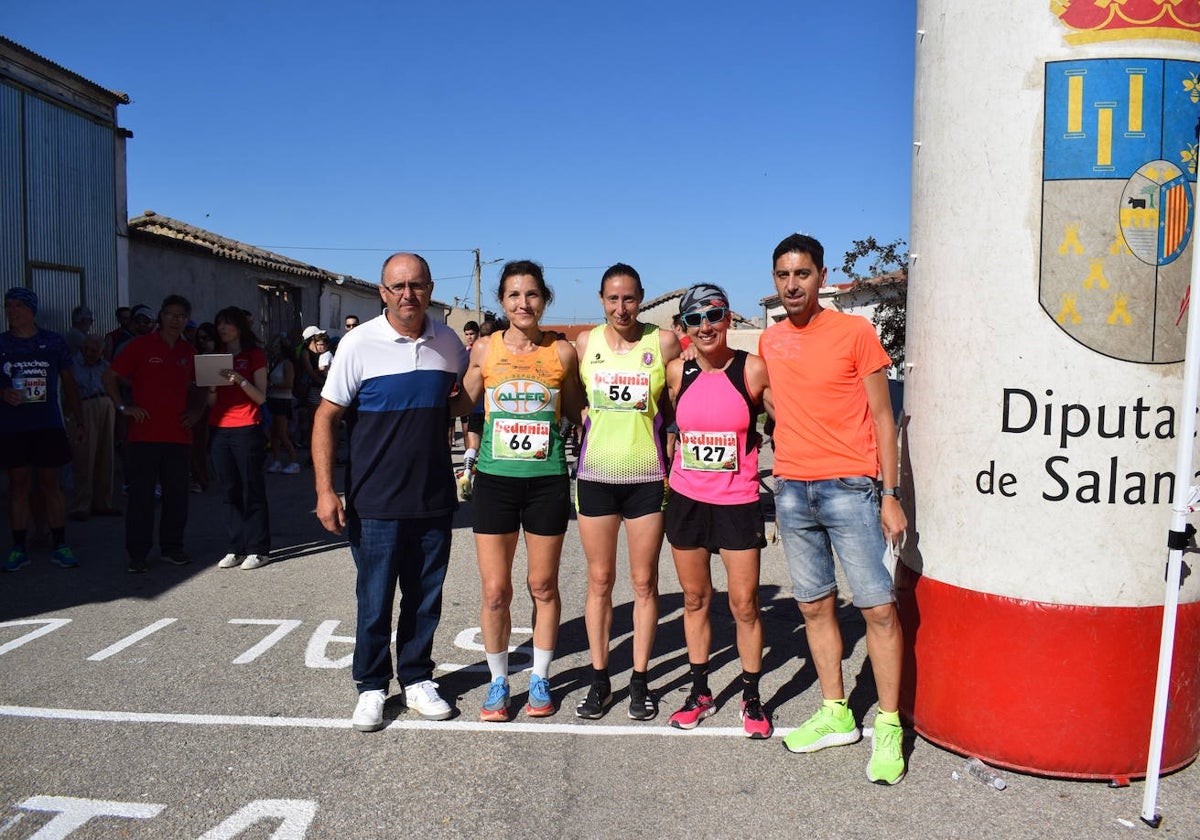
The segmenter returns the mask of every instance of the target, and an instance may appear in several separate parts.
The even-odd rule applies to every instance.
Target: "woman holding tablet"
[[[227,517],[229,552],[217,563],[220,568],[256,569],[269,563],[270,530],[265,478],[266,451],[260,407],[266,401],[268,372],[265,355],[245,313],[239,307],[228,307],[218,312],[214,319],[220,343],[219,352],[232,354],[232,367],[219,371],[230,385],[210,387],[208,395],[211,456],[215,475],[221,486]]]

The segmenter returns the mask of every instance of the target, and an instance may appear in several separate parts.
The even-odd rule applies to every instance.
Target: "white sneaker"
[[[218,568],[227,569],[242,565],[245,557],[241,555],[230,553],[221,558],[218,563]]]
[[[266,473],[279,473],[283,471],[283,465],[278,461],[272,461],[266,468]]]
[[[453,712],[452,707],[444,700],[440,696],[437,690],[438,684],[429,679],[404,686],[405,700],[407,707],[416,711],[423,717],[430,720],[444,720],[450,718]]]
[[[300,464],[297,462],[292,462],[280,469],[279,472],[283,474],[292,475],[300,474]]]
[[[245,556],[244,560],[240,565],[242,570],[251,570],[260,568],[270,563],[270,559],[268,555],[250,554]]]
[[[386,696],[385,690],[369,690],[360,693],[359,698],[351,722],[354,729],[363,732],[370,732],[379,730],[384,726],[383,713]]]

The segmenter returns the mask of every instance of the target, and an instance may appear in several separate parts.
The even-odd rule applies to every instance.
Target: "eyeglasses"
[[[728,308],[724,307],[716,307],[700,312],[689,312],[680,316],[682,323],[689,328],[695,328],[700,327],[705,320],[714,324],[723,320],[729,312]]]
[[[389,285],[381,284],[383,288],[393,294],[398,295],[402,294],[408,290],[416,294],[421,294],[426,292],[430,289],[431,284],[427,282],[421,282],[411,283],[400,283]]]

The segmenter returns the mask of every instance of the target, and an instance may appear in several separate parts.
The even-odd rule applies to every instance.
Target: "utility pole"
[[[481,307],[481,254],[479,248],[473,249],[474,257],[474,267],[473,271],[474,287],[475,311],[475,319],[478,324],[482,320]]]
[[[503,261],[503,257],[483,262],[481,260],[481,250],[477,248],[472,250],[474,257],[474,267],[473,271],[475,304],[475,320],[482,324],[481,287],[481,270],[483,265],[489,265]]]

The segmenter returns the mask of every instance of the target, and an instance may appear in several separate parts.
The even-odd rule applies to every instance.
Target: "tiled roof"
[[[338,274],[306,263],[229,238],[157,213],[148,209],[141,215],[129,220],[129,231],[171,239],[208,251],[216,256],[231,260],[244,262],[281,272],[331,281],[366,286],[375,289],[376,285],[345,275]]]
[[[639,312],[643,312],[682,297],[686,292],[688,287],[683,287],[659,296],[650,301],[643,304],[639,307]],[[749,324],[748,320],[735,311],[732,311],[732,322],[734,325]]]
[[[540,324],[540,329],[544,332],[559,332],[564,334],[569,342],[574,343],[580,334],[587,332],[593,329],[598,324]]]
[[[823,296],[831,296],[835,297],[852,291],[855,285],[855,281],[842,282],[844,283],[827,284],[819,288],[818,293]],[[891,285],[903,282],[905,278],[902,272],[898,271],[866,279],[864,283],[868,285],[880,286]],[[779,294],[771,294],[760,299],[760,305],[769,306],[779,303],[780,299]]]
[[[862,281],[864,285],[879,286],[891,285],[903,282],[907,276],[902,271],[894,271],[885,274],[867,278]],[[839,293],[851,290],[856,285],[856,281],[851,281],[843,283],[834,284]]]
[[[656,307],[673,299],[682,297],[688,288],[684,287],[664,294],[644,303],[640,306],[639,311],[644,311]]]

